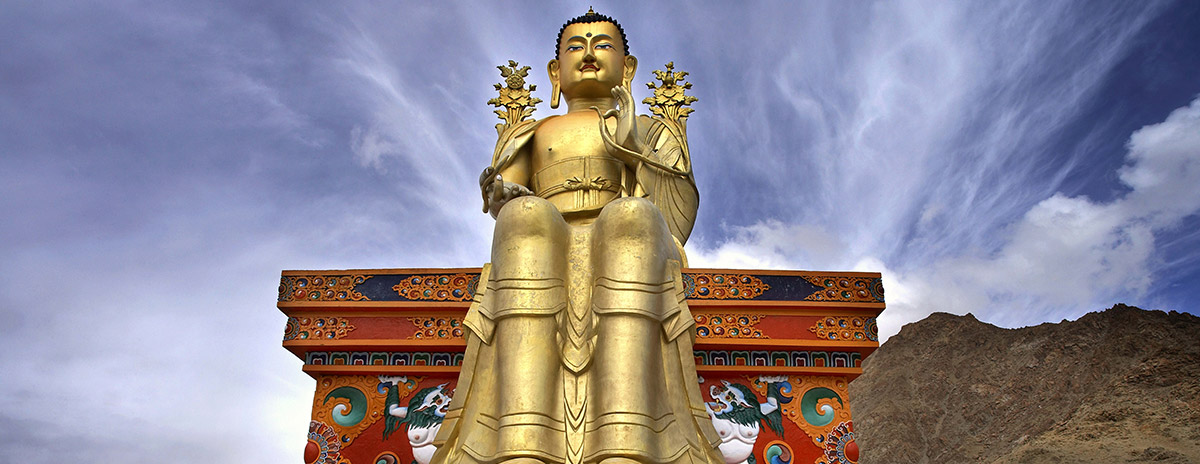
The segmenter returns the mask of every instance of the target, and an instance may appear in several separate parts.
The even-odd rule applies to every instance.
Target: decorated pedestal
[[[710,269],[684,270],[689,306],[696,322],[695,356],[701,391],[723,443],[720,449],[728,464],[852,463],[858,460],[848,389],[849,382],[861,373],[861,361],[878,347],[876,316],[886,307],[879,273]],[[400,269],[283,271],[279,288],[278,306],[288,317],[282,345],[304,361],[304,371],[317,380],[305,456],[306,463],[398,464],[427,464],[435,449],[431,444],[454,392],[465,347],[463,321],[481,272],[477,269]]]

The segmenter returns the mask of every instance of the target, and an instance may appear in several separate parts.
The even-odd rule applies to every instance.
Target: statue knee
[[[493,247],[498,243],[503,243],[512,240],[528,237],[541,238],[552,237],[565,229],[566,224],[561,215],[551,203],[544,199],[534,196],[524,196],[512,200],[502,208],[497,216]]]
[[[665,238],[670,241],[665,222],[659,209],[650,201],[640,197],[626,197],[614,201],[603,208],[596,222],[599,229],[599,234],[606,239],[635,238]]]

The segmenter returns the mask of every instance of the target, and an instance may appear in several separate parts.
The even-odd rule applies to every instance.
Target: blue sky
[[[477,266],[487,259],[492,219],[479,211],[476,177],[491,155],[497,119],[486,104],[499,77],[494,66],[513,59],[533,67],[532,80],[550,101],[544,69],[560,24],[586,11],[587,3],[99,2],[16,2],[0,10],[0,233],[0,313],[8,328],[0,339],[0,451],[15,462],[300,462],[313,386],[296,359],[279,346],[285,319],[273,306],[280,269]],[[640,63],[638,83],[669,61],[689,73],[698,101],[688,127],[701,199],[700,218],[687,250],[693,266],[883,271],[889,307],[878,323],[886,336],[936,310],[975,316],[1007,328],[1071,319],[1118,302],[1197,313],[1200,275],[1200,2],[1018,2],[630,3],[597,1],[594,9],[621,20]],[[554,114],[544,103],[536,115]]]

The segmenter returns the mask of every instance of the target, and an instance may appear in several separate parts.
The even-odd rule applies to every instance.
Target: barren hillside
[[[940,313],[907,325],[864,362],[864,374],[851,385],[856,434],[863,451],[862,463],[1106,463],[1127,462],[1200,463],[1200,318],[1188,314],[1148,311],[1119,304],[1107,310],[1089,314],[1075,321],[1006,330],[966,317]]]

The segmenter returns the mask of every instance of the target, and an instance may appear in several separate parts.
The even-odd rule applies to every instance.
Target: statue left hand
[[[496,173],[495,169],[489,166],[485,168],[480,177],[480,186],[484,201],[483,211],[491,214],[494,218],[498,216],[500,209],[508,202],[520,196],[533,195],[533,192],[523,185],[504,181],[501,175]]]

